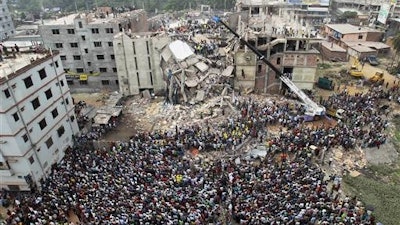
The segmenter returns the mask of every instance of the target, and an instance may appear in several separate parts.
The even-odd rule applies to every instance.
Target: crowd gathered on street
[[[307,126],[301,115],[304,110],[300,104],[291,106],[288,102],[276,101],[260,103],[249,97],[237,97],[233,104],[240,113],[227,119],[219,124],[203,124],[179,127],[172,131],[154,131],[150,133],[140,133],[133,135],[129,141],[112,143],[109,147],[93,148],[92,140],[85,135],[77,139],[75,146],[67,151],[61,163],[55,165],[47,179],[41,183],[41,190],[15,199],[13,209],[7,212],[6,224],[68,224],[71,214],[76,215],[81,224],[166,224],[171,225],[236,224],[375,224],[375,218],[357,199],[343,194],[341,190],[341,178],[340,174],[327,177],[312,159],[322,151],[330,151],[335,147],[341,146],[349,152],[356,145],[364,147],[381,146],[386,140],[385,129],[388,123],[378,105],[383,95],[381,88],[371,88],[370,92],[363,94],[349,95],[346,90],[332,96],[323,103],[327,106],[334,106],[345,110],[345,116],[334,125],[313,127]],[[237,155],[241,161],[231,157],[210,159],[192,156],[189,151],[195,149],[201,154],[207,155],[209,151],[234,153],[240,145],[250,138],[267,146],[267,155],[258,165]],[[269,133],[269,127],[278,125],[280,130],[274,135]]]

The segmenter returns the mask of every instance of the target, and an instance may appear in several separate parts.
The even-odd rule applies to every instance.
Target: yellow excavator
[[[359,69],[360,63],[358,59],[356,58],[355,58],[353,63],[348,71],[348,74],[353,77],[356,78],[364,78],[364,76],[363,72]]]

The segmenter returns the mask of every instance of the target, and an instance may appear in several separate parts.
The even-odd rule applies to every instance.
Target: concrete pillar
[[[299,40],[296,40],[295,52],[296,51],[300,50],[299,49],[299,44],[300,44]]]

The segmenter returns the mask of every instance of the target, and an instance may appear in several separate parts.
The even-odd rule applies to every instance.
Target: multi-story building
[[[324,32],[327,36],[329,40],[341,45],[341,42],[348,41],[367,41],[380,42],[383,37],[383,32],[378,30],[367,27],[356,26],[349,24],[326,24],[324,28]]]
[[[358,13],[358,16],[362,15],[366,15],[369,22],[374,22],[378,15],[382,6],[386,4],[390,4],[390,9],[388,13],[388,18],[398,18],[400,15],[400,1],[393,0],[366,0],[362,1],[344,0],[332,0],[330,5],[333,14],[337,16],[341,14],[346,11],[353,11]],[[359,21],[354,22],[362,22],[363,20]],[[354,25],[358,25],[358,23]]]
[[[118,73],[120,93],[122,93],[127,96],[139,94],[141,90],[148,90],[155,93],[165,90],[165,82],[163,76],[163,72],[161,68],[161,50],[171,42],[170,38],[166,36],[163,37],[153,36],[149,34],[136,34],[131,37],[125,34],[121,33],[114,38],[114,47],[116,62]]]
[[[59,54],[57,52],[40,54],[30,53],[16,55],[16,59],[8,58],[1,62],[0,87],[0,187],[9,190],[28,190],[39,184],[41,179],[46,178],[52,166],[63,158],[66,150],[73,145],[73,137],[77,135],[79,131],[74,111],[74,107]]]
[[[117,69],[113,47],[113,39],[116,34],[120,32],[134,33],[136,32],[147,31],[147,16],[144,10],[137,10],[121,14],[105,13],[75,14],[57,19],[43,22],[45,23],[39,26],[39,31],[42,37],[45,46],[60,51],[60,57],[65,71],[68,71],[67,81],[72,91],[81,91],[86,92],[101,91],[102,89],[113,90],[118,90],[118,84]]]
[[[0,39],[3,40],[7,39],[9,37],[14,35],[15,34],[15,30],[13,22],[7,5],[7,1],[5,0],[0,0]]]
[[[310,31],[312,27],[303,25],[308,17],[312,19],[313,17],[302,16],[301,12],[307,10],[302,8],[302,4],[308,6],[313,4],[306,1],[301,1],[286,3],[279,0],[274,1],[252,0],[238,0],[237,8],[239,12],[248,12],[247,16],[240,15],[237,29],[239,34],[243,36],[252,45],[256,48],[279,70],[290,77],[295,85],[302,89],[312,89],[315,82],[319,52],[312,46],[322,40],[318,37],[310,38],[312,35]],[[235,63],[236,69],[235,84],[235,88],[253,89],[258,93],[264,92],[275,93],[282,89],[282,84],[273,70],[268,67],[262,60],[257,59],[253,53],[246,50],[246,46],[240,45],[235,54]],[[320,0],[321,4],[327,5],[326,1]]]

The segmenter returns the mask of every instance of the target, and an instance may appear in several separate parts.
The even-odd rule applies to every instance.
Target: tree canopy
[[[64,0],[18,0],[16,5],[16,9],[21,12],[25,12],[34,13],[41,12],[43,9],[48,8],[60,7],[64,11],[87,10],[91,10],[97,6],[126,7],[130,7],[134,6],[137,8],[143,8],[149,12],[154,12],[154,10],[165,10],[174,11],[192,8],[194,9],[202,4],[206,4],[210,5],[214,9],[232,9],[235,3],[235,0],[72,0],[68,1]]]

